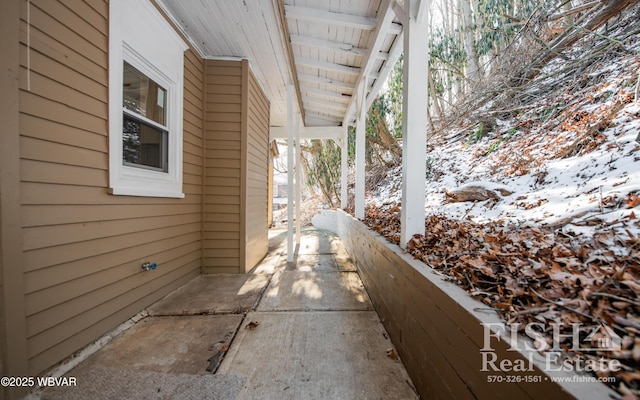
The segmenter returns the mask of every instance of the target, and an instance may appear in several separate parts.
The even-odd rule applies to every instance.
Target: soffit
[[[354,94],[358,83],[364,79],[368,95],[366,105],[370,104],[388,75],[402,48],[402,27],[391,10],[391,0],[156,0],[204,58],[247,58],[252,70],[271,103],[271,126],[286,126],[287,84],[296,83],[296,111],[303,113],[305,126],[340,126],[351,122],[355,106]],[[293,69],[290,61],[293,56]]]

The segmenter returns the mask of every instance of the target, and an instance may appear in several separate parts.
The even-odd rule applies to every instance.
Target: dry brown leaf
[[[393,348],[390,348],[386,350],[386,355],[393,360],[397,362],[398,360],[399,362],[399,357],[396,352]]]
[[[623,371],[618,374],[626,381],[624,382],[630,383],[635,380],[640,380],[640,372],[636,371],[629,372],[627,371]]]
[[[637,281],[631,280],[624,280],[620,282],[625,285],[635,292],[636,295],[640,295],[640,285]]]
[[[632,352],[632,356],[634,360],[640,362],[640,338],[636,338]]]
[[[496,277],[491,267],[487,265],[485,260],[479,257],[473,258],[468,256],[464,256],[459,259],[465,262],[469,265],[479,270],[486,275],[492,277]]]
[[[257,321],[250,321],[245,327],[245,329],[253,330],[257,328],[259,326],[259,322]]]

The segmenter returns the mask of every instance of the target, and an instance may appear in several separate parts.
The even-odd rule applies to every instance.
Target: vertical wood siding
[[[230,61],[206,60],[205,69],[205,123],[204,127],[205,163],[204,194],[203,273],[237,273],[241,271],[241,230],[242,118],[242,61]]]
[[[21,2],[20,141],[23,241],[29,368],[30,374],[35,375],[60,361],[195,276],[199,271],[201,259],[201,232],[203,157],[203,61],[191,51],[185,52],[184,107],[184,199],[152,198],[108,195],[108,36],[108,1],[31,0],[30,19],[30,49],[26,48],[27,39],[26,2]],[[139,266],[145,261],[158,262],[158,270],[144,273]],[[30,79],[30,91],[25,85]]]
[[[245,257],[246,269],[251,269],[263,258],[268,249],[268,228],[269,224],[268,217],[269,147],[269,123],[270,107],[269,102],[253,74],[249,70],[248,78],[247,125],[246,194],[246,253]]]

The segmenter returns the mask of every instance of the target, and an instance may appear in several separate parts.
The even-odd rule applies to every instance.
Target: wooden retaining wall
[[[498,315],[454,284],[446,281],[432,269],[403,252],[400,248],[369,229],[361,222],[342,211],[327,212],[325,220],[330,225],[335,224],[335,229],[353,260],[376,309],[415,385],[423,399],[602,399],[619,397],[605,385],[595,382],[584,382],[584,377],[577,377],[577,382],[555,383],[556,379],[575,379],[575,372],[558,371],[559,367],[549,368],[540,353],[523,350],[526,342],[520,336],[513,345],[507,333],[485,332],[487,324],[501,325]],[[528,371],[494,372],[486,360],[496,360],[493,364],[499,367],[501,361],[507,366],[525,365]]]

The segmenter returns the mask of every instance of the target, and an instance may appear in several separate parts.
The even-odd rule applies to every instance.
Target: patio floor
[[[286,230],[270,230],[270,252],[249,275],[201,275],[147,309],[149,315],[125,331],[65,375],[76,379],[77,386],[48,388],[37,396],[44,399],[310,399],[418,399],[409,377],[401,362],[388,353],[393,346],[371,303],[353,264],[337,236],[314,228],[304,228],[294,263],[286,262]]]

